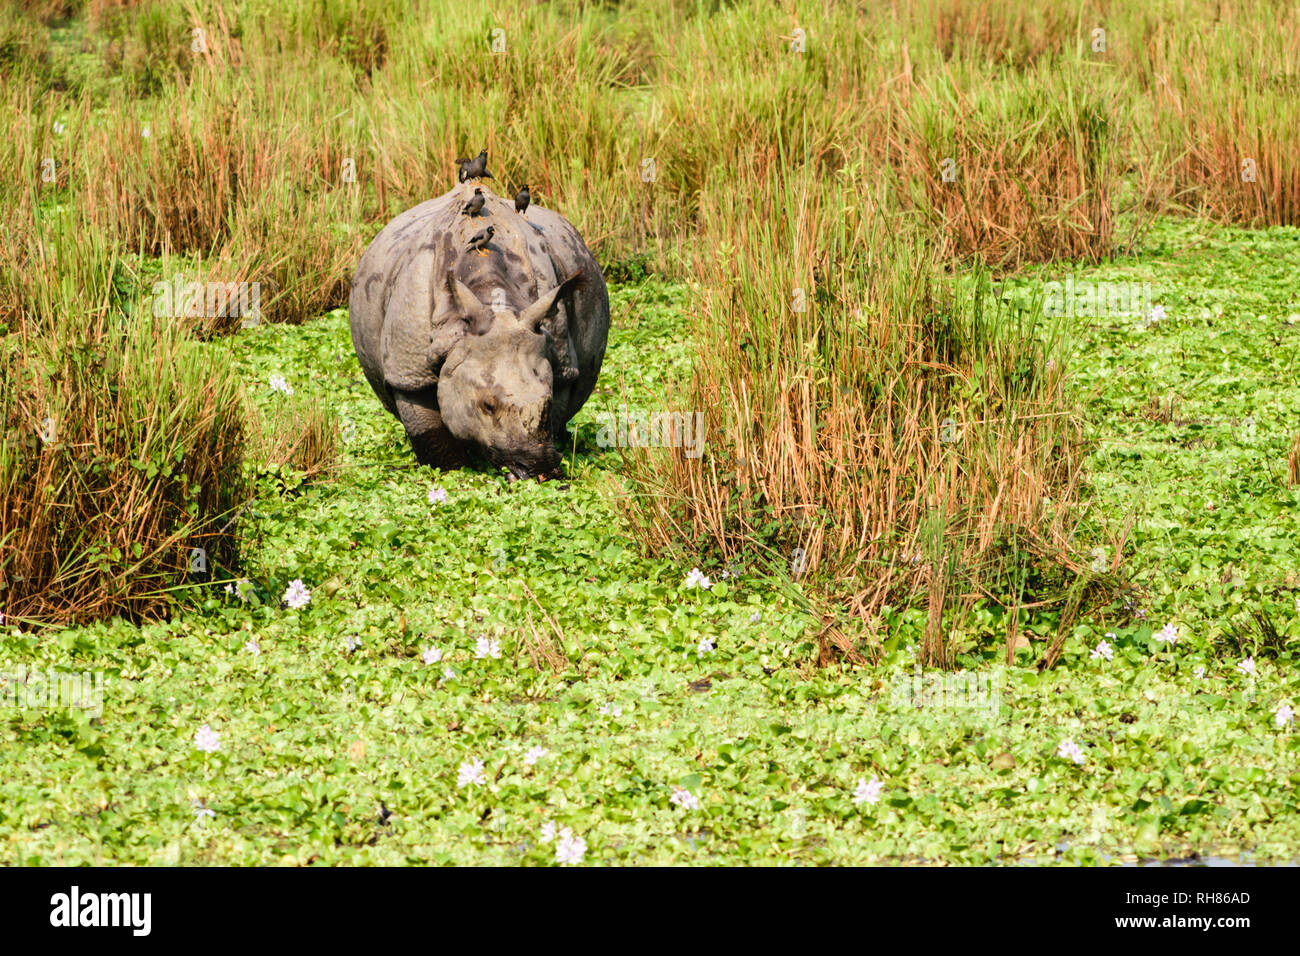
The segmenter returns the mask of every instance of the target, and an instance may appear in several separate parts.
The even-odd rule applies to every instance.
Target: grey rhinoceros
[[[467,182],[398,216],[381,231],[362,256],[352,284],[349,307],[353,344],[366,378],[385,407],[403,422],[420,463],[446,468],[463,466],[474,446],[516,478],[558,475],[561,457],[554,444],[592,392],[601,366],[609,327],[608,295],[601,270],[574,227],[555,211],[531,205],[525,218],[509,201],[480,186],[486,199],[479,215],[461,214],[475,187]],[[480,254],[469,249],[470,239],[490,225],[495,229]]]

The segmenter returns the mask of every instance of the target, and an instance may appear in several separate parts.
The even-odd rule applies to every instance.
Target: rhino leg
[[[420,464],[446,469],[465,467],[469,459],[469,445],[454,437],[444,424],[438,410],[436,388],[415,392],[393,391],[397,415],[407,432]]]

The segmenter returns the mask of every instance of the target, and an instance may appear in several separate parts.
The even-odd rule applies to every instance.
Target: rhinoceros
[[[461,215],[476,186],[467,182],[398,216],[382,230],[362,255],[352,284],[349,305],[352,340],[362,370],[384,407],[403,423],[420,463],[443,468],[463,467],[477,446],[493,465],[506,467],[514,479],[558,475],[562,458],[555,444],[594,389],[605,351],[610,320],[607,290],[602,271],[572,224],[553,210],[531,206],[527,218],[516,213],[512,203],[480,185],[486,201],[478,215]],[[470,250],[469,240],[492,224],[494,231],[481,253]]]

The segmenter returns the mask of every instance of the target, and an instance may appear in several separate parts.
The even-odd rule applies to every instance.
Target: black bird
[[[486,229],[477,233],[469,240],[468,247],[478,252],[479,256],[484,256],[489,255],[486,246],[493,236],[495,231],[494,226],[490,225]]]
[[[526,210],[530,204],[531,198],[528,186],[525,183],[515,197],[515,208],[518,213],[526,216]]]
[[[475,187],[473,195],[470,200],[466,202],[462,210],[462,215],[466,215],[472,217],[477,216],[483,208],[485,201],[481,188]]]
[[[480,181],[484,178],[496,178],[488,172],[486,167],[487,157],[487,150],[483,149],[478,156],[473,159],[462,158],[455,160],[460,168],[458,178],[460,182],[471,180]]]

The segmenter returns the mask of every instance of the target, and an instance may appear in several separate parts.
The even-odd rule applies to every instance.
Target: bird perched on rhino
[[[462,215],[473,217],[479,215],[484,206],[485,200],[482,189],[475,187],[473,196],[467,201],[462,209]]]
[[[514,200],[516,212],[526,216],[526,212],[531,200],[528,184],[523,184],[522,187],[516,195]]]
[[[486,247],[492,238],[495,232],[494,226],[490,225],[483,230],[472,236],[467,245],[467,248],[474,250],[481,256],[489,255]]]
[[[467,180],[478,182],[485,178],[495,178],[487,169],[486,165],[487,159],[487,151],[485,147],[474,159],[460,158],[455,161],[459,168],[458,181],[463,183]]]

